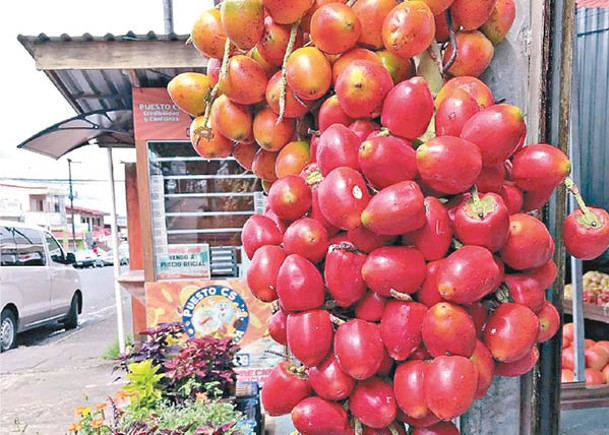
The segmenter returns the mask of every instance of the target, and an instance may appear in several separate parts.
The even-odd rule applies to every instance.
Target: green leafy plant
[[[242,413],[235,409],[234,405],[223,401],[202,398],[194,400],[188,400],[181,404],[175,404],[168,401],[160,401],[154,410],[137,418],[132,414],[126,413],[121,420],[116,434],[185,435],[236,435],[244,433],[239,429],[244,418]]]
[[[147,360],[137,363],[132,363],[128,365],[129,372],[126,376],[129,382],[123,389],[132,396],[129,401],[128,409],[134,414],[145,413],[154,408],[157,402],[161,400],[162,396],[162,391],[159,382],[163,378],[163,374],[158,374],[160,366],[152,365],[152,360]]]
[[[121,355],[119,347],[118,339],[114,339],[114,340],[107,348],[101,356],[102,359],[110,361],[116,360],[120,360]],[[125,344],[128,349],[133,345],[133,341],[132,337],[128,336],[125,339]]]

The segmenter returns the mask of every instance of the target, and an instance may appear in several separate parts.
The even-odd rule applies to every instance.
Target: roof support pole
[[[124,322],[122,302],[122,289],[118,280],[120,275],[120,268],[119,243],[116,206],[116,196],[114,170],[112,146],[107,148],[108,160],[109,181],[110,187],[112,208],[111,209],[111,233],[112,241],[111,245],[113,250],[113,260],[114,282],[116,311],[117,317],[117,326],[118,340],[120,353],[125,353],[125,345]]]
[[[173,0],[163,0],[164,17],[165,33],[167,35],[174,33],[173,16]]]

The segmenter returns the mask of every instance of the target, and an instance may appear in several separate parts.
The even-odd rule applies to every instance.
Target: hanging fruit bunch
[[[268,415],[289,414],[301,434],[404,434],[405,422],[418,434],[458,434],[451,420],[467,411],[475,400],[483,398],[495,375],[519,376],[531,370],[540,355],[536,344],[549,340],[559,328],[559,314],[544,294],[555,280],[554,241],[544,224],[531,212],[543,206],[561,182],[577,193],[568,176],[571,164],[562,150],[547,144],[525,144],[526,127],[521,110],[511,104],[497,103],[490,89],[478,77],[492,61],[493,45],[503,40],[515,17],[514,0],[367,0],[335,2],[320,0],[225,0],[218,9],[205,10],[192,29],[191,42],[209,61],[206,74],[181,73],[167,86],[174,103],[194,117],[191,128],[192,147],[204,158],[233,156],[245,169],[259,176],[269,196],[265,214],[252,216],[243,227],[242,242],[251,263],[246,275],[249,288],[258,299],[278,306],[269,326],[271,338],[288,347],[294,359],[278,364],[265,382],[261,400]],[[580,209],[564,223],[566,244],[573,255],[588,259],[609,246],[606,212],[582,204]]]

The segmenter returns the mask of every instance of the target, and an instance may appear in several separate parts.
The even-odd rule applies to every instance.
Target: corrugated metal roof
[[[578,86],[577,127],[574,146],[578,147],[580,154],[580,187],[585,200],[591,205],[609,208],[609,117],[608,113],[609,97],[609,9],[579,9],[577,20],[577,52],[576,79]]]
[[[45,69],[44,71],[62,94],[79,114],[102,110],[132,110],[131,87],[165,87],[169,81],[179,73],[187,71],[205,72],[205,68],[200,66],[187,68],[181,67],[174,68],[116,69]],[[19,35],[18,39],[27,51],[36,59],[36,47],[48,43],[74,43],[90,45],[91,56],[95,56],[95,47],[101,43],[114,42],[134,44],[156,41],[168,41],[167,50],[172,50],[176,43],[185,44],[188,36],[175,34],[159,35],[152,31],[140,36],[130,31],[122,35],[116,35],[109,33],[103,36],[93,36],[88,33],[78,36],[73,36],[66,34],[54,37],[41,33],[36,36],[29,36]],[[201,55],[199,65],[203,65],[207,62]],[[198,55],[194,47],[190,49]]]

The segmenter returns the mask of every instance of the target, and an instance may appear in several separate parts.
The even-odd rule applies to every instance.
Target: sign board
[[[156,262],[157,280],[203,279],[210,279],[210,252],[208,244],[177,244],[175,245],[168,245],[165,253],[157,253],[156,258]]]
[[[182,321],[189,336],[213,335],[219,337],[233,337],[241,349],[235,360],[239,381],[256,381],[262,384],[274,365],[280,361],[280,357],[265,351],[270,350],[276,353],[284,353],[284,347],[276,343],[268,334],[268,325],[272,315],[271,304],[261,302],[254,297],[244,281],[236,279],[226,280],[194,281],[165,281],[149,282],[145,283],[146,299],[147,327],[153,327],[160,323]]]
[[[134,131],[135,135],[138,140],[154,139],[167,139],[174,140],[178,139],[189,140],[189,128],[191,121],[190,116],[182,111],[174,104],[165,88],[141,88],[135,87],[132,89],[133,101],[133,113]]]

